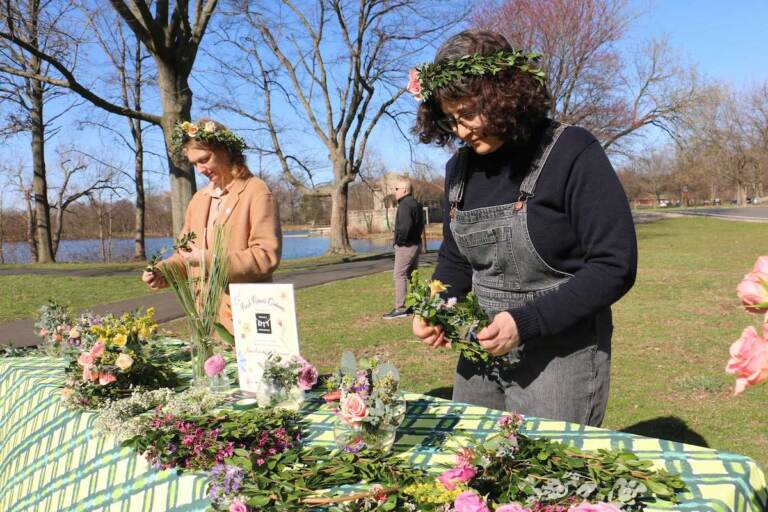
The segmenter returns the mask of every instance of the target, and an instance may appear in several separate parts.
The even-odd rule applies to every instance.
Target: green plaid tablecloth
[[[60,360],[44,357],[0,358],[0,512],[75,510],[81,511],[109,510],[130,512],[193,511],[206,509],[205,475],[201,473],[177,475],[174,471],[156,471],[130,449],[120,447],[112,438],[96,435],[92,428],[96,414],[70,411],[61,405],[59,387],[63,381],[63,364]],[[683,503],[674,507],[663,503],[651,506],[646,510],[717,511],[768,511],[768,494],[764,472],[748,457],[699,447],[566,423],[530,418],[525,427],[528,434],[561,440],[587,450],[602,448],[626,449],[654,461],[656,465],[680,474],[691,490]],[[408,405],[407,417],[399,432],[394,449],[410,461],[436,469],[436,463],[451,461],[440,449],[447,436],[455,430],[466,430],[481,438],[491,433],[501,412],[418,395],[407,395]],[[329,446],[333,445],[333,415],[320,399],[310,397],[303,408],[312,424],[309,442]]]

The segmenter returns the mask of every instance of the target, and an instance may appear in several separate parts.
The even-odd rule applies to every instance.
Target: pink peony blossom
[[[454,503],[454,508],[455,512],[491,512],[480,496],[473,492],[468,491],[460,494],[456,499]]]
[[[248,507],[242,502],[238,500],[233,500],[229,508],[229,512],[248,512]]]
[[[111,374],[107,373],[100,373],[98,377],[99,384],[103,386],[111,383],[116,381],[117,380],[115,376]]]
[[[734,394],[740,394],[746,387],[756,385],[768,380],[768,340],[758,334],[754,327],[750,326],[743,330],[742,337],[730,346],[730,358],[726,367],[726,372],[737,376]],[[764,326],[764,334],[768,334],[768,327]]]
[[[214,377],[222,373],[224,369],[226,364],[223,356],[219,354],[215,354],[207,359],[204,364],[204,368],[206,375],[210,378]]]
[[[317,383],[318,377],[318,373],[315,367],[308,363],[306,363],[299,372],[298,381],[299,387],[303,390],[310,390]]]
[[[79,357],[78,358],[78,362],[81,366],[86,367],[93,365],[94,361],[94,358],[92,354],[88,353],[81,353]]]
[[[768,274],[757,272],[753,272],[746,275],[737,287],[737,294],[746,310],[753,313],[765,313],[768,309]]]
[[[356,425],[366,418],[368,413],[365,401],[360,395],[353,393],[344,395],[341,399],[340,410],[340,417],[349,425]]]
[[[421,101],[424,99],[421,95],[422,89],[419,79],[419,72],[415,69],[411,69],[409,73],[409,81],[406,90],[413,95],[416,100]]]
[[[768,276],[768,256],[760,256],[756,261],[754,266],[752,272],[756,273],[760,273]]]
[[[93,358],[95,360],[101,357],[101,356],[104,352],[105,348],[105,344],[101,342],[96,342],[98,343],[94,344],[90,351],[90,354]]]
[[[436,479],[448,490],[454,490],[457,483],[465,483],[471,480],[475,476],[476,472],[474,468],[468,467],[451,468],[443,473]]]
[[[502,505],[494,510],[496,512],[532,512],[530,508],[526,508],[516,503],[508,504]]]
[[[620,508],[610,503],[605,502],[593,503],[589,503],[585,501],[580,504],[573,506],[567,510],[570,512],[622,512]]]

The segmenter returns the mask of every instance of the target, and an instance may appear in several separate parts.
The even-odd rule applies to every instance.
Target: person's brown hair
[[[546,87],[531,74],[513,66],[492,74],[478,76],[464,75],[458,80],[438,89],[419,106],[413,131],[422,143],[434,143],[442,147],[456,140],[456,136],[440,128],[436,122],[445,116],[442,107],[443,102],[452,102],[468,98],[477,100],[477,111],[484,116],[486,133],[514,143],[526,143],[546,119],[549,112],[551,99]],[[456,60],[464,56],[473,54],[492,55],[503,50],[509,51],[513,49],[504,37],[497,33],[485,30],[467,30],[451,37],[439,49],[434,60],[435,64]]]
[[[204,140],[192,138],[183,144],[182,149],[186,155],[187,149],[198,149],[211,151],[215,151],[219,150],[225,152],[229,157],[232,167],[232,174],[234,178],[243,179],[253,175],[246,164],[246,159],[243,152],[221,142],[213,140]],[[216,131],[229,129],[219,122],[206,118],[202,118],[194,123],[198,126],[203,126],[207,123],[213,123],[216,127]]]

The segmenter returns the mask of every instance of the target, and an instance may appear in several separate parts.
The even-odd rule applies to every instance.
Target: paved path
[[[684,215],[714,217],[729,220],[737,221],[758,222],[768,222],[768,207],[762,207],[757,206],[753,207],[729,208],[712,208],[702,209],[680,210],[677,212]]]
[[[275,283],[292,283],[297,288],[303,288],[392,270],[394,255],[387,255],[377,258],[329,265],[311,270],[281,273],[275,276]],[[165,291],[150,294],[142,297],[90,307],[86,309],[100,315],[109,313],[118,314],[140,308],[155,307],[155,318],[159,324],[180,318],[184,315],[172,292]],[[7,344],[20,347],[36,345],[40,340],[34,335],[33,320],[23,319],[0,324],[0,345]],[[435,263],[437,259],[437,252],[432,252],[420,255],[420,265],[427,265]],[[114,275],[115,271],[99,271],[95,270],[91,275]],[[48,269],[50,274],[61,274],[62,272]],[[74,272],[63,271],[69,276]]]

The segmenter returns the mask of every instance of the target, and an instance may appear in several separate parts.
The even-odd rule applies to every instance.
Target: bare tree
[[[403,93],[406,74],[417,54],[425,45],[461,20],[451,2],[434,3],[423,0],[361,0],[357,2],[337,0],[316,0],[298,3],[291,0],[269,1],[241,1],[237,2],[237,20],[244,16],[248,23],[247,33],[241,34],[231,30],[222,35],[222,39],[242,52],[243,57],[232,66],[232,59],[226,69],[255,87],[264,105],[263,110],[248,117],[265,127],[274,153],[287,180],[306,195],[325,196],[332,199],[330,253],[348,253],[352,251],[347,230],[348,188],[359,174],[371,133],[383,117],[393,118],[393,105]],[[288,117],[295,128],[300,122],[305,129],[303,141],[311,141],[311,152],[326,152],[332,178],[327,184],[309,187],[301,177],[312,173],[296,142],[298,130],[291,132],[284,128],[283,119]]]
[[[6,29],[0,30],[0,37],[32,55],[37,59],[51,64],[51,73],[45,73],[41,70],[0,69],[21,76],[34,79],[41,82],[70,89],[95,105],[111,113],[142,120],[162,127],[166,144],[170,175],[172,211],[174,232],[178,233],[182,226],[186,207],[196,189],[194,174],[191,166],[182,155],[172,149],[172,132],[178,122],[190,119],[192,96],[189,79],[202,40],[217,4],[218,0],[196,0],[194,8],[194,20],[190,19],[189,0],[176,0],[171,8],[169,0],[110,0],[111,5],[153,58],[157,70],[160,96],[163,112],[161,116],[114,103],[100,96],[78,78],[74,69],[58,57],[35,45],[33,41],[21,34]],[[96,9],[100,4],[87,0],[83,0],[87,9]]]
[[[103,9],[99,11],[85,11],[86,16],[99,44],[115,69],[116,75],[115,80],[119,93],[119,101],[123,106],[138,111],[142,111],[142,93],[145,86],[156,81],[155,77],[146,75],[144,62],[150,57],[144,54],[141,44],[134,34],[127,38],[122,20]],[[144,176],[145,168],[144,131],[146,127],[141,119],[126,117],[130,138],[126,138],[121,131],[114,128],[105,122],[89,122],[112,133],[119,142],[128,147],[134,156],[134,164],[133,175],[127,176],[134,183],[135,203],[134,236],[134,260],[140,261],[146,259],[145,237],[145,205]]]
[[[48,199],[45,154],[46,130],[63,112],[46,120],[46,104],[59,95],[49,84],[37,78],[48,73],[50,66],[41,56],[43,52],[70,66],[74,66],[77,54],[78,38],[76,34],[64,35],[64,31],[72,28],[62,26],[71,7],[70,2],[51,3],[38,0],[4,0],[0,17],[0,71],[12,75],[0,77],[0,98],[15,103],[21,115],[11,115],[3,132],[7,134],[14,132],[29,132],[31,136],[35,233],[36,248],[34,254],[37,262],[53,262],[55,253],[52,244],[50,213]],[[4,35],[26,42],[23,46],[8,44],[9,39]]]
[[[628,60],[619,52],[617,44],[624,39],[627,29],[636,16],[628,11],[627,0],[505,0],[500,2],[488,1],[474,12],[473,21],[475,26],[495,30],[505,35],[515,47],[542,52],[542,66],[547,75],[547,83],[552,95],[551,113],[562,122],[583,126],[593,132],[607,150],[622,152],[619,143],[645,126],[653,125],[672,133],[679,117],[695,100],[696,76],[693,70],[682,65],[665,41],[652,41],[642,47]]]
[[[10,188],[18,193],[22,199],[25,207],[25,216],[26,222],[25,237],[30,248],[30,252],[33,261],[38,261],[37,253],[38,247],[35,234],[37,222],[36,221],[36,211],[34,203],[34,197],[33,186],[24,175],[24,163],[20,162],[12,167],[6,167],[3,171],[8,177],[8,181]]]
[[[61,184],[55,188],[55,198],[50,207],[56,212],[53,237],[53,251],[55,256],[58,249],[64,224],[64,215],[68,208],[78,200],[87,198],[94,193],[105,190],[116,192],[122,188],[116,183],[114,171],[110,169],[105,171],[100,170],[95,177],[91,178],[85,176],[90,167],[90,163],[84,155],[69,148],[59,148],[57,152],[59,157],[58,167],[61,174]]]

